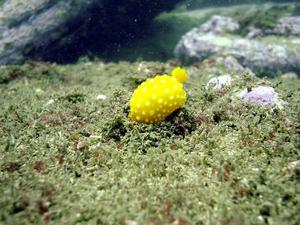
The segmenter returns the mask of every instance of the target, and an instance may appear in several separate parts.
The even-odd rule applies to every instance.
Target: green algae
[[[174,68],[174,62],[163,63],[147,62],[132,63],[123,62],[106,64],[99,61],[64,66],[33,62],[20,66],[7,66],[2,68],[0,90],[0,152],[0,223],[9,224],[129,224],[131,220],[143,224],[296,224],[299,220],[300,191],[299,172],[285,169],[289,163],[299,160],[299,133],[300,81],[284,79],[263,80],[243,72],[237,73],[208,61],[190,67],[190,78],[186,85],[188,101],[184,108],[171,115],[167,120],[159,124],[143,125],[128,120],[128,102],[134,89],[140,82],[161,72],[169,73]],[[248,104],[232,96],[238,90],[256,85],[271,85],[279,92],[280,98],[288,103],[282,108],[264,108]],[[233,85],[219,92],[205,88],[210,76],[229,74],[236,78]],[[22,76],[7,76],[14,70],[21,71]],[[103,100],[96,98],[101,94],[108,97]]]
[[[240,24],[240,30],[239,28],[238,32],[240,35],[244,36],[249,32],[249,28],[252,27],[258,28],[264,30],[271,30],[275,28],[279,19],[285,16],[288,16],[294,13],[294,8],[292,7],[297,5],[282,4],[280,5],[271,5],[273,6],[266,5],[265,7],[259,8],[259,7],[254,10],[246,12],[247,13],[239,11],[234,15],[237,20],[238,20]]]

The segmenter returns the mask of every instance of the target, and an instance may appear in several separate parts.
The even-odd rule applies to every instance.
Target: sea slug
[[[147,124],[160,122],[166,119],[167,115],[168,116],[177,109],[182,107],[186,101],[186,93],[183,87],[183,83],[187,80],[188,76],[186,69],[178,67],[172,71],[171,76],[165,75],[158,75],[155,77],[147,80],[137,87],[132,96],[130,102],[130,107],[129,118],[134,121]]]

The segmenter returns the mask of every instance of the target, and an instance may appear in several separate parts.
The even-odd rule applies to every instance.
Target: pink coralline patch
[[[275,105],[278,101],[278,95],[272,87],[261,86],[257,86],[259,87],[254,88],[250,91],[245,91],[241,94],[241,98],[250,103],[256,104],[264,106],[271,106]]]

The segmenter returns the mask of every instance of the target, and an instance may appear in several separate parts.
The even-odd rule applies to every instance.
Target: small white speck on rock
[[[43,105],[46,107],[52,105],[54,103],[54,99],[51,99]]]
[[[98,96],[97,94],[96,100],[105,100],[107,97],[105,95],[99,94]]]
[[[38,89],[35,89],[35,91],[37,94],[41,94],[45,92],[40,88],[36,88]]]
[[[131,220],[126,220],[126,225],[137,225],[139,224],[135,221]]]
[[[230,86],[232,81],[232,80],[231,76],[227,75],[222,75],[224,76],[215,77],[211,78],[207,84],[206,88],[212,87],[214,89],[218,90],[226,86]]]

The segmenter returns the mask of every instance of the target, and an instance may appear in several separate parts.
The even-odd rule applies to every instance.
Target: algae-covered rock
[[[218,34],[223,33],[227,31],[232,32],[239,29],[240,25],[239,24],[237,21],[230,17],[222,16],[218,15],[214,15],[210,20],[205,23],[199,28],[201,32],[208,33]]]
[[[216,65],[222,65],[228,69],[238,72],[242,72],[246,70],[245,67],[244,67],[239,63],[237,59],[230,55],[217,55],[219,56],[215,56],[208,59],[211,60],[215,60]]]
[[[266,4],[239,5],[230,7],[212,10],[196,10],[188,12],[191,17],[205,19],[205,21],[199,24],[181,37],[174,50],[175,55],[181,62],[189,64],[194,62],[201,61],[215,55],[226,55],[235,57],[241,65],[250,69],[256,74],[262,76],[273,76],[288,72],[294,72],[299,74],[299,45],[300,41],[299,36],[299,4],[295,3],[277,4],[270,3]]]
[[[130,97],[140,83],[158,74],[169,73],[176,67],[170,63],[145,62],[127,63],[83,62],[71,65],[61,65],[31,62],[21,66],[0,66],[0,157],[0,216],[0,224],[105,224],[109,225],[124,224],[129,220],[142,224],[172,224],[176,221],[187,221],[192,224],[222,224],[231,222],[243,225],[260,223],[262,215],[275,225],[288,224],[297,224],[299,217],[297,205],[299,201],[299,166],[291,163],[299,160],[299,79],[290,81],[279,78],[270,80],[260,79],[245,72],[237,72],[208,60],[188,68],[189,78],[185,84],[187,95],[186,105],[158,124],[141,124],[128,119]],[[281,109],[258,106],[233,97],[233,92],[249,87],[249,89],[261,86],[274,87],[281,99],[289,103]],[[221,75],[229,74],[234,80],[221,91],[205,87],[212,74],[212,70]]]
[[[295,35],[300,36],[300,16],[291,16],[289,17],[284,17],[280,19],[279,19],[278,23],[275,28],[271,31],[269,32],[271,33],[285,35]]]
[[[247,38],[251,39],[259,36],[274,35],[279,35],[290,36],[288,35],[300,36],[300,17],[298,16],[290,16],[286,17],[279,18],[276,24],[273,24],[273,27],[268,27],[264,29],[253,26],[248,27],[248,31]]]
[[[290,72],[291,73],[286,73],[281,75],[281,78],[284,79],[291,80],[295,80],[299,79],[299,78],[296,73]]]
[[[300,81],[294,73],[272,78],[258,78],[247,66],[246,60],[238,56],[239,48],[247,52],[243,57],[249,57],[254,43],[254,53],[259,55],[250,62],[263,58],[269,63],[275,63],[266,54],[289,56],[298,51],[298,37],[269,36],[247,40],[244,35],[236,34],[242,29],[240,21],[233,17],[224,21],[239,21],[240,29],[213,29],[201,37],[203,42],[210,43],[216,53],[187,67],[189,78],[184,85],[187,99],[184,107],[175,111],[163,121],[153,124],[142,124],[129,119],[130,107],[130,97],[141,83],[160,74],[169,74],[180,63],[175,60],[164,62],[149,62],[142,60],[133,63],[122,61],[115,63],[83,58],[75,64],[60,64],[30,61],[22,65],[0,65],[0,200],[0,224],[14,225],[19,224],[101,224],[114,225],[119,224],[138,225],[237,224],[241,225],[258,224],[298,224],[300,220],[299,207],[300,179],[299,142]],[[199,10],[203,13],[195,19],[200,11],[163,13],[160,21],[175,22],[164,31],[169,35],[159,34],[150,44],[158,42],[157,49],[169,41],[171,46],[175,39],[195,25],[204,23],[220,9],[228,17],[238,11],[246,15],[249,5]],[[259,50],[270,46],[282,46],[277,49]],[[297,62],[299,56],[294,54],[290,63]],[[227,43],[234,47],[236,41],[237,49],[226,49]],[[258,66],[254,66],[255,72],[259,74]],[[183,26],[183,21],[189,21],[187,26]],[[261,74],[266,76],[268,68]],[[244,89],[242,97],[237,95]],[[133,1],[119,1],[125,3]]]
[[[243,67],[248,67],[256,73],[260,74],[264,73],[270,75],[274,75],[279,72],[298,71],[300,70],[300,52],[299,45],[300,39],[297,37],[293,37],[286,39],[284,38],[280,40],[279,38],[270,39],[270,37],[265,40],[251,40],[241,37],[235,35],[217,34],[210,32],[203,32],[203,30],[210,30],[206,28],[207,24],[203,24],[200,28],[195,28],[183,36],[176,46],[175,51],[175,56],[185,63],[189,63],[205,59],[216,54],[225,54],[230,55],[236,58]]]
[[[249,40],[235,36],[222,36],[210,34],[203,34],[196,28],[195,28],[184,36],[177,45],[175,51],[175,56],[185,63],[190,63],[199,60],[203,60],[215,54],[227,54],[231,55],[237,59],[241,65],[248,67],[255,72],[261,73],[263,71],[273,75],[280,71],[282,72],[293,71],[299,71],[300,63],[299,46],[295,45],[300,39],[296,38],[289,40],[290,46],[286,45],[266,43],[256,40]]]

